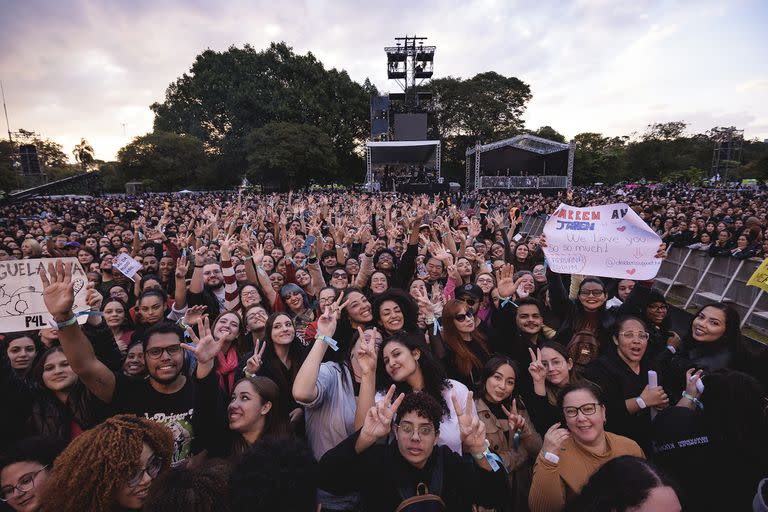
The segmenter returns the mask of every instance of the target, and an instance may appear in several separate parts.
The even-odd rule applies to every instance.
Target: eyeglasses
[[[465,297],[461,297],[463,298],[457,298],[456,300],[463,302],[466,304],[471,307],[478,303],[477,302],[474,298]]]
[[[641,331],[636,332],[632,331],[624,331],[617,333],[621,336],[629,340],[640,339],[638,340],[647,341],[649,338],[649,333]]]
[[[476,281],[477,284],[493,284],[493,279],[489,278],[478,278]]]
[[[662,310],[666,310],[668,309],[668,305],[664,304],[656,304],[648,306],[648,309],[653,310],[661,311]]]
[[[412,436],[414,432],[418,432],[419,437],[425,437],[433,435],[435,431],[433,426],[427,425],[423,425],[416,427],[410,423],[402,423],[397,426],[398,430],[402,431],[406,435]]]
[[[169,356],[173,356],[182,351],[181,344],[176,344],[165,347],[154,347],[146,350],[146,354],[153,359],[157,359],[161,357],[163,352],[166,352]]]
[[[454,317],[454,319],[460,322],[464,321],[468,318],[474,318],[474,312],[468,309],[465,313],[459,314]]]
[[[128,487],[134,487],[138,486],[143,478],[145,473],[151,478],[154,478],[158,475],[163,464],[163,460],[159,457],[153,455],[147,463],[147,465],[134,475],[128,482]]]
[[[580,296],[587,297],[589,296],[598,297],[604,294],[604,290],[582,290],[578,292]]]
[[[595,414],[597,410],[599,403],[588,403],[578,407],[563,407],[563,412],[566,417],[572,418],[577,416],[579,412],[586,416],[590,416]]]
[[[36,476],[41,472],[47,469],[47,465],[36,471],[22,475],[19,479],[16,485],[11,485],[5,486],[0,489],[0,500],[7,502],[12,498],[16,490],[20,493],[25,493],[33,489]]]

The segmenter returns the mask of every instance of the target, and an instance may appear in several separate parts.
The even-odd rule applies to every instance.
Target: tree
[[[548,126],[543,126],[530,133],[533,135],[557,142],[566,143],[567,141],[565,137],[550,126],[546,125]]]
[[[237,174],[248,166],[244,145],[247,134],[270,123],[280,122],[312,125],[323,131],[330,138],[338,163],[347,170],[359,168],[360,159],[354,150],[369,134],[369,90],[351,80],[345,71],[326,70],[313,54],[299,55],[284,43],[272,43],[267,50],[257,51],[249,45],[239,48],[233,46],[223,52],[208,50],[197,56],[189,72],[183,75],[168,87],[164,102],[153,104],[155,130],[191,135],[200,139],[214,158],[219,177]]]
[[[450,77],[433,80],[432,85],[434,95],[430,107],[437,120],[439,134],[444,137],[449,136],[466,135],[487,142],[512,136],[522,131],[524,126],[522,118],[526,108],[526,104],[532,97],[529,86],[515,77],[506,77],[495,72],[490,71],[478,74],[467,80]]]
[[[80,165],[83,172],[87,171],[89,167],[94,163],[95,157],[95,153],[93,147],[82,137],[80,143],[75,146],[73,150],[73,154],[76,160]]]
[[[252,131],[246,138],[246,148],[248,165],[247,176],[252,183],[278,184],[284,190],[308,184],[312,180],[328,183],[334,181],[338,175],[338,163],[331,138],[319,128],[307,124],[285,123],[270,123]]]
[[[150,189],[160,191],[174,191],[195,183],[198,174],[203,171],[208,164],[208,159],[202,141],[192,136],[156,131],[137,138],[119,150],[117,174],[121,173],[126,181],[139,180],[144,181]]]
[[[683,137],[682,136],[688,124],[683,121],[672,121],[674,122],[656,123],[648,125],[646,131],[642,136],[642,140],[646,141],[653,140],[669,141]]]
[[[610,138],[594,132],[576,134],[575,139],[577,144],[574,165],[574,183],[579,184],[589,184],[598,182],[613,183],[621,180],[624,174],[624,158],[626,138],[618,137]]]

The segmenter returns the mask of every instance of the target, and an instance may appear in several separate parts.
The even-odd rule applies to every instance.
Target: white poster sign
[[[132,280],[134,275],[142,268],[142,264],[137,261],[128,254],[122,252],[114,262],[113,266],[127,277]]]
[[[50,259],[29,259],[23,260],[0,261],[0,333],[5,333],[32,330],[38,330],[49,326],[48,322],[52,319],[45,306],[42,293],[43,287],[38,272],[42,265],[46,270],[48,263],[56,260]],[[55,259],[66,263],[72,263],[72,277],[75,294],[75,302],[72,310],[77,312],[89,309],[86,302],[86,275],[77,259],[73,257]],[[87,322],[87,316],[82,316],[77,319],[81,324]]]
[[[551,270],[560,273],[579,274],[639,280],[653,279],[659,271],[662,260],[655,257],[661,242],[660,237],[647,226],[633,210],[623,203],[582,208],[561,204],[550,217],[544,227],[547,247],[543,249]]]

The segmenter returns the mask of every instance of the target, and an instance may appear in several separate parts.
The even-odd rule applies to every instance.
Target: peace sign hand
[[[324,336],[332,337],[336,330],[338,315],[334,312],[333,305],[326,307],[324,313],[318,318],[317,325],[317,335]]]
[[[508,419],[509,426],[510,432],[522,431],[524,428],[526,423],[524,415],[518,414],[516,403],[516,399],[513,399],[511,412],[502,403],[502,408],[503,412],[507,415]]]
[[[377,358],[375,338],[378,334],[376,328],[369,329],[370,335],[366,335],[366,331],[363,331],[362,327],[357,327],[359,337],[354,354],[361,372],[364,375],[370,375],[375,372],[377,364]]]
[[[532,349],[528,347],[528,350],[532,360],[528,368],[530,374],[535,383],[543,383],[546,377],[547,370],[542,361],[541,349],[537,348],[536,353],[534,353]]]
[[[388,435],[391,429],[391,422],[405,395],[402,392],[393,403],[392,398],[395,392],[395,386],[393,383],[390,387],[385,397],[370,408],[365,417],[363,426],[360,435],[369,439],[377,440]]]
[[[263,362],[263,356],[267,343],[256,340],[254,348],[254,354],[247,360],[246,365],[246,372],[252,375],[257,373],[261,367]]]
[[[485,426],[476,415],[472,414],[473,408],[473,392],[469,392],[467,398],[465,406],[462,408],[455,393],[451,393],[451,398],[458,421],[462,443],[470,453],[479,453],[485,451]]]

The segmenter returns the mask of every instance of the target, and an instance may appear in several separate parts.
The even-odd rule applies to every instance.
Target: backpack
[[[436,455],[436,459],[429,488],[426,483],[421,482],[416,485],[415,494],[406,487],[402,487],[398,488],[398,492],[403,500],[395,510],[395,512],[442,512],[446,510],[446,506],[443,500],[439,495],[442,490],[443,476],[443,456],[442,451],[438,451]]]
[[[574,333],[566,348],[575,365],[582,367],[586,365],[597,358],[599,354],[600,344],[594,332],[587,330],[584,330]]]

